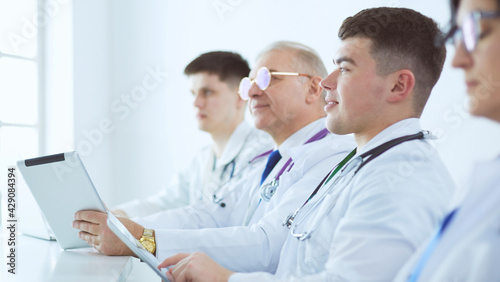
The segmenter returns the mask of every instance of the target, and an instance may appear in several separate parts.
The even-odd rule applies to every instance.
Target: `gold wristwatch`
[[[148,251],[154,255],[155,253],[156,247],[154,234],[154,230],[144,228],[143,234],[139,241]]]

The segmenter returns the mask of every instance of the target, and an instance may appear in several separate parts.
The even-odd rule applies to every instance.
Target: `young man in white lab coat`
[[[440,32],[434,21],[412,10],[396,8],[376,8],[366,10],[346,19],[339,30],[340,46],[334,57],[335,70],[320,83],[327,92],[326,100],[327,126],[331,132],[342,134],[353,133],[358,146],[354,156],[307,202],[292,209],[285,223],[290,232],[280,254],[279,265],[275,274],[261,272],[249,273],[233,273],[234,268],[224,269],[203,253],[180,254],[165,260],[160,267],[175,265],[168,271],[178,281],[391,281],[401,266],[424,240],[443,216],[453,192],[453,182],[443,164],[421,130],[419,118],[432,89],[440,75],[445,57],[444,47],[434,45],[434,39]]]
[[[131,217],[142,217],[165,210],[181,207],[203,200],[211,200],[216,195],[225,193],[224,189],[229,187],[228,182],[235,181],[244,176],[249,167],[249,161],[259,154],[272,149],[272,140],[267,134],[254,128],[244,120],[246,102],[241,99],[237,93],[239,83],[250,71],[248,64],[239,54],[231,52],[217,51],[202,54],[186,66],[184,73],[191,79],[191,91],[199,129],[210,134],[213,143],[199,151],[188,167],[176,175],[169,185],[156,194],[119,205],[112,212]]]
[[[277,150],[270,155],[266,166],[256,166],[235,191],[216,205],[211,201],[200,202],[183,209],[170,210],[139,220],[140,225],[125,219],[121,220],[137,238],[141,238],[145,229],[153,229],[156,248],[153,252],[161,260],[180,251],[203,250],[218,258],[219,263],[244,271],[266,270],[274,271],[277,266],[281,246],[288,233],[281,225],[288,212],[305,200],[331,167],[343,159],[355,147],[352,137],[329,134],[325,127],[324,93],[319,84],[327,72],[319,56],[309,47],[294,42],[277,42],[263,51],[250,75],[255,81],[244,79],[240,85],[240,96],[250,99],[249,104],[256,128],[264,130],[272,136]],[[74,227],[82,230],[79,236],[102,253],[112,255],[131,255],[130,251],[109,230],[105,224],[106,214],[84,211],[76,213]],[[277,152],[281,155],[274,167],[270,164]]]
[[[423,281],[427,282],[458,281],[500,281],[500,156],[478,164],[471,173],[471,178],[467,185],[469,193],[457,209],[449,213],[441,225],[398,274],[396,281]],[[473,116],[486,118],[500,124],[500,91],[498,81],[500,81],[500,0],[454,0],[452,4],[452,29],[449,35],[454,41],[456,49],[453,66],[464,70],[468,93],[471,101],[469,111]],[[498,147],[493,150],[498,152]]]

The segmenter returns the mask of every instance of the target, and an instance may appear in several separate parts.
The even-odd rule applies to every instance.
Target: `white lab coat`
[[[419,276],[419,281],[432,282],[466,282],[500,281],[500,157],[495,158],[497,159],[477,165],[468,184],[469,192],[463,203],[448,226]],[[395,281],[406,281],[413,270],[422,253],[427,248],[427,243],[425,243],[400,272]]]
[[[183,208],[170,210],[154,214],[146,217],[138,218],[133,218],[133,220],[142,225],[152,229],[194,229],[245,225],[245,218],[257,220],[257,216],[253,216],[254,213],[260,214],[268,207],[268,202],[262,202],[256,210],[254,209],[260,199],[259,191],[261,176],[264,170],[268,156],[266,155],[252,160],[247,170],[246,174],[236,181],[231,181],[228,185],[232,186],[223,190],[230,191],[221,195],[222,200],[217,203],[208,200],[204,201],[200,201]],[[322,118],[302,128],[287,139],[279,148],[283,158],[275,166],[264,183],[268,183],[278,172],[285,164],[290,156],[290,152],[300,151],[303,144],[316,133],[325,127],[325,119]],[[337,137],[335,140],[348,142],[352,143],[350,138]],[[223,202],[224,207],[220,207]]]
[[[287,235],[287,229],[282,226],[282,222],[289,212],[305,200],[320,182],[330,169],[354,148],[354,143],[351,137],[328,134],[324,139],[305,145],[300,145],[324,127],[324,118],[311,124],[306,128],[308,135],[304,131],[297,133],[304,136],[295,140],[297,145],[286,149],[280,147],[280,152],[283,157],[273,170],[268,178],[272,178],[281,169],[288,159],[292,157],[294,164],[290,171],[283,174],[280,179],[280,184],[275,195],[269,202],[261,202],[250,218],[251,226],[234,226],[241,225],[242,215],[241,211],[246,211],[248,205],[259,201],[260,176],[264,168],[263,164],[252,180],[248,179],[246,183],[253,183],[246,188],[237,190],[246,192],[235,199],[238,204],[232,204],[232,199],[224,199],[227,203],[225,208],[218,207],[218,211],[206,212],[199,211],[199,205],[193,205],[187,214],[186,209],[175,215],[176,211],[167,211],[158,216],[151,216],[140,222],[144,226],[154,228],[157,242],[157,256],[160,261],[179,252],[201,251],[206,253],[220,264],[231,269],[239,271],[254,271],[261,270],[273,272],[277,267],[280,250]],[[207,227],[233,226],[224,228],[210,228],[191,230],[184,229]],[[229,211],[229,215],[216,214],[223,210]],[[166,228],[180,228],[185,230],[173,229]],[[228,220],[229,224],[223,220]],[[239,219],[240,223],[236,224]]]
[[[352,178],[356,165],[345,176],[341,177],[336,185],[331,186],[340,173],[323,188],[332,187],[332,189],[322,189],[304,208],[296,217],[295,222],[299,224],[295,232],[311,231],[310,227],[319,224],[308,239],[300,241],[289,234],[281,252],[279,266],[275,276],[263,272],[246,274],[238,273],[231,276],[230,281],[388,281],[392,280],[401,266],[427,237],[442,217],[452,196],[454,184],[447,170],[428,141],[412,140],[401,144],[388,150],[365,166]],[[416,133],[421,130],[418,119],[407,119],[392,125],[377,135],[362,148],[358,155],[397,137]],[[351,166],[357,160],[353,157]],[[335,206],[331,207],[338,196]],[[310,209],[317,203],[316,209]]]
[[[124,210],[129,217],[140,217],[156,213],[164,210],[182,207],[201,200],[211,199],[214,193],[220,194],[225,192],[221,187],[234,187],[226,184],[231,181],[236,182],[243,176],[250,167],[248,162],[255,156],[272,148],[273,144],[272,140],[268,134],[249,125],[247,122],[243,121],[235,130],[231,136],[220,158],[216,160],[215,153],[212,146],[205,147],[199,152],[186,169],[175,175],[169,186],[162,189],[159,193],[144,199],[137,199],[120,205],[115,208]],[[234,170],[233,172],[233,164],[229,164],[234,160]]]

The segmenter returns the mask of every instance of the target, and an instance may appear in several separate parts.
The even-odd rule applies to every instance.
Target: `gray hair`
[[[260,58],[264,55],[273,51],[279,50],[284,51],[290,51],[294,52],[294,56],[290,58],[297,69],[295,71],[313,76],[317,76],[322,78],[326,77],[328,73],[324,64],[317,52],[312,48],[303,44],[297,42],[287,41],[279,41],[271,44],[267,46],[264,50],[260,52],[257,58]],[[323,89],[322,96],[326,96],[326,92]]]
[[[282,50],[291,51],[295,52],[294,63],[298,68],[296,71],[302,72],[313,76],[326,77],[328,73],[325,66],[323,62],[316,51],[310,47],[303,44],[297,42],[287,41],[278,41],[267,46],[264,50],[259,53],[258,58],[259,58],[268,53],[277,50]]]

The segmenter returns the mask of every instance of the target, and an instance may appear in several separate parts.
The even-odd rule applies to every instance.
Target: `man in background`
[[[242,271],[274,271],[278,262],[281,246],[288,234],[288,229],[282,226],[283,220],[291,210],[303,203],[334,165],[340,162],[354,147],[352,137],[329,134],[325,127],[324,93],[319,83],[327,73],[321,59],[312,48],[296,42],[275,42],[261,52],[250,75],[254,79],[244,78],[241,82],[239,91],[242,98],[249,99],[250,110],[256,127],[269,133],[274,140],[275,150],[268,156],[266,165],[256,165],[243,179],[243,183],[234,188],[229,196],[224,199],[224,207],[209,201],[199,202],[184,208],[164,211],[144,218],[134,219],[119,218],[132,234],[146,246],[160,261],[180,251],[203,250],[223,265]],[[78,211],[72,226],[80,230],[79,237],[102,253],[108,255],[134,255],[107,227],[105,213],[93,211]]]
[[[445,47],[434,45],[434,39],[440,35],[437,24],[431,19],[411,9],[382,7],[364,10],[345,20],[339,30],[340,46],[333,57],[335,68],[320,84],[326,91],[326,124],[329,131],[338,134],[353,134],[358,148],[337,167],[331,167],[333,171],[310,197],[289,210],[290,215],[275,223],[277,228],[285,228],[289,233],[282,246],[276,271],[271,273],[262,272],[246,273],[234,262],[225,264],[210,250],[198,248],[194,254],[180,254],[166,259],[159,267],[173,266],[168,271],[178,281],[392,281],[402,265],[433,230],[442,218],[452,197],[454,184],[446,168],[422,131],[419,120],[430,94],[440,75],[446,54]],[[268,241],[265,247],[272,249],[276,241]],[[332,33],[325,30],[325,37]],[[254,256],[250,260],[260,259]]]
[[[185,206],[201,200],[212,200],[224,192],[222,187],[232,179],[237,179],[243,175],[253,157],[272,148],[272,140],[263,132],[259,131],[247,123],[244,119],[246,102],[241,99],[238,94],[239,81],[250,72],[248,64],[239,54],[231,52],[216,51],[202,54],[186,66],[184,72],[191,80],[191,92],[194,98],[193,104],[196,110],[196,117],[199,129],[209,133],[213,142],[199,151],[188,167],[176,175],[169,185],[156,194],[144,199],[138,199],[119,205],[113,212],[120,215],[132,217],[140,217],[166,210]]]

